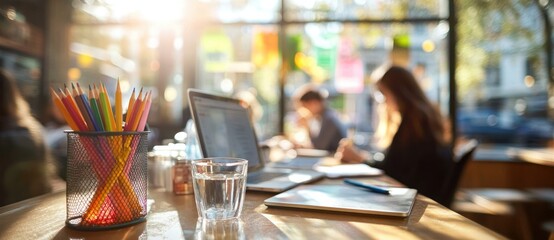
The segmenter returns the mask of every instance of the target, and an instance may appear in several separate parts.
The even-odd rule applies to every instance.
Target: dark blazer
[[[436,201],[441,202],[442,198],[441,194],[449,171],[453,163],[452,158],[452,152],[449,146],[438,143],[429,135],[423,139],[415,139],[411,140],[406,143],[402,143],[398,137],[406,132],[405,126],[401,123],[395,135],[391,144],[387,150],[383,161],[379,162],[373,162],[369,165],[382,169],[387,175],[392,177],[408,187],[417,189],[419,193],[431,198]],[[425,133],[431,131],[431,129],[425,129]]]
[[[319,134],[316,136],[311,136],[311,141],[315,149],[319,149],[334,152],[337,148],[339,144],[340,140],[346,137],[346,129],[342,123],[338,118],[335,112],[331,110],[327,109],[323,113],[321,119],[321,126]]]

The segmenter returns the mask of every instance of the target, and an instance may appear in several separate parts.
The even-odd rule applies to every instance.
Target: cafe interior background
[[[190,115],[186,96],[187,88],[196,88],[228,96],[244,98],[251,103],[259,140],[263,141],[277,135],[290,133],[291,127],[287,120],[292,109],[291,96],[299,86],[310,83],[320,86],[328,93],[329,106],[339,112],[356,144],[362,146],[370,144],[375,121],[374,110],[376,103],[372,75],[385,63],[399,64],[411,69],[430,99],[439,104],[441,111],[452,119],[452,129],[457,139],[478,139],[480,148],[461,181],[461,188],[499,190],[546,189],[551,205],[554,200],[552,167],[528,164],[524,166],[503,153],[509,148],[554,148],[554,32],[554,2],[547,0],[518,0],[496,1],[466,0],[427,0],[405,1],[379,0],[160,0],[5,0],[0,3],[0,66],[14,75],[35,116],[40,119],[50,107],[48,88],[78,81],[83,86],[101,81],[105,83],[109,92],[113,92],[119,78],[124,100],[129,99],[133,89],[143,88],[152,92],[152,106],[148,122],[153,136],[151,145],[162,144],[184,129]],[[518,223],[518,211],[497,212],[466,199],[453,206],[454,210],[506,236],[512,236]],[[534,213],[531,218],[538,220],[533,228],[543,228],[542,215]]]

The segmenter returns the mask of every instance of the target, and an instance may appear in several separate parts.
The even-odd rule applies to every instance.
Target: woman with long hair
[[[452,162],[452,156],[450,144],[450,136],[447,123],[436,106],[431,103],[419,85],[412,73],[402,67],[391,66],[375,85],[381,94],[383,104],[376,133],[379,145],[385,149],[384,158],[380,159],[375,158],[367,152],[356,149],[349,141],[343,140],[337,151],[337,155],[343,162],[350,163],[365,162],[372,166],[383,169],[385,173],[409,187],[417,189],[421,193],[441,203],[443,186]]]
[[[50,180],[54,169],[51,163],[50,157],[41,132],[42,126],[31,114],[29,106],[20,93],[13,79],[6,73],[0,70],[0,88],[2,92],[0,98],[0,206],[9,204],[32,197],[47,193],[51,191],[51,184]]]

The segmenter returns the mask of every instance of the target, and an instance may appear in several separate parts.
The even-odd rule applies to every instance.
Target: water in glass
[[[197,207],[200,216],[205,219],[226,219],[239,217],[243,203],[245,187],[245,175],[234,172],[221,172],[217,173],[194,173],[194,190]]]

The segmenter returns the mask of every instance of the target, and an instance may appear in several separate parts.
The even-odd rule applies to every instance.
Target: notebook
[[[261,152],[253,125],[250,118],[250,113],[248,108],[244,106],[240,100],[216,95],[204,92],[194,89],[188,89],[188,95],[191,112],[196,128],[201,151],[204,157],[236,157],[248,160],[247,190],[254,190],[272,192],[281,192],[307,182],[315,181],[324,177],[324,174],[311,170],[272,168],[266,167]]]
[[[390,195],[375,193],[358,187],[346,185],[304,185],[287,191],[265,200],[264,204],[270,207],[281,207],[307,209],[340,212],[381,215],[403,217],[409,216],[414,204],[417,190],[408,188],[389,188],[391,193]]]

